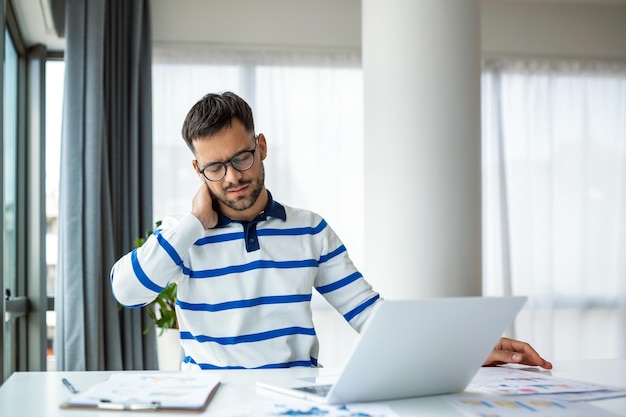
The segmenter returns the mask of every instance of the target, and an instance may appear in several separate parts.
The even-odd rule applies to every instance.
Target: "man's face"
[[[234,168],[230,162],[239,153],[255,149],[255,139],[246,131],[241,123],[235,119],[230,126],[226,127],[216,134],[208,138],[204,138],[194,141],[195,155],[194,167],[199,176],[208,186],[213,198],[217,200],[223,213],[228,216],[235,219],[240,216],[229,215],[229,209],[239,213],[248,210],[262,210],[263,207],[258,208],[254,206],[264,188],[264,169],[262,161],[266,155],[266,145],[264,135],[259,135],[252,166],[246,170],[240,171]],[[226,175],[218,181],[210,181],[200,173],[202,169],[215,162],[221,162],[226,163]]]

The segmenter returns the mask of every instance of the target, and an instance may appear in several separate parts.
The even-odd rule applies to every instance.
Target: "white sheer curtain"
[[[554,359],[625,357],[626,351],[626,64],[617,63],[499,59],[485,60],[482,82],[483,104],[483,172],[484,294],[522,294],[530,296],[529,303],[516,322],[516,337],[532,342],[545,355]]]
[[[221,51],[210,47],[156,45],[154,49],[153,67],[154,149],[154,207],[155,219],[189,212],[191,199],[200,184],[191,166],[192,155],[185,145],[180,132],[185,115],[194,103],[208,92],[234,91],[248,101],[254,112],[256,133],[265,133],[268,143],[268,157],[265,162],[267,186],[277,200],[289,205],[311,209],[322,215],[342,238],[357,265],[363,262],[363,180],[362,75],[359,56],[347,53],[313,53]]]
[[[277,201],[293,206],[310,209],[322,215],[342,239],[356,265],[363,268],[363,200],[363,93],[360,57],[357,53],[335,52],[271,52],[228,50],[202,45],[166,45],[153,46],[154,219],[189,212],[191,200],[200,184],[191,166],[192,154],[187,148],[180,133],[185,115],[194,103],[208,92],[233,91],[248,101],[254,111],[256,133],[265,133],[268,145],[268,156],[265,162],[267,186]],[[334,312],[329,311],[325,302],[316,295],[314,303],[321,343],[320,358],[326,366],[339,365],[346,354],[354,337]]]

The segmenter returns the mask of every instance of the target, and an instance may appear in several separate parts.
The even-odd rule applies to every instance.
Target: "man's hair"
[[[225,127],[232,124],[233,119],[238,119],[247,131],[254,135],[254,122],[251,108],[245,100],[231,92],[225,92],[221,94],[215,94],[211,93],[206,95],[194,105],[188,113],[183,124],[182,131],[182,135],[189,148],[195,155],[195,150],[193,145],[193,141],[216,134]]]

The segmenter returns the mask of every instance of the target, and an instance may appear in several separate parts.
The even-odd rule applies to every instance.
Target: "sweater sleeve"
[[[188,252],[196,240],[202,236],[204,231],[201,223],[193,214],[188,214],[178,221],[170,220],[164,221],[160,229],[150,236],[141,247],[135,249],[118,260],[111,269],[110,278],[113,294],[119,303],[128,307],[138,307],[143,306],[154,300],[169,282],[176,282],[183,278],[189,265],[188,258]]]
[[[375,304],[383,300],[380,296],[363,277],[351,260],[345,247],[331,227],[327,225],[321,234],[323,243],[320,263],[315,286],[317,290],[344,318],[356,331],[361,332],[368,321]]]

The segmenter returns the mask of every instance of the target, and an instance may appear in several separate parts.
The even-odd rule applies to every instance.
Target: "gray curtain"
[[[145,309],[120,309],[112,296],[109,280],[110,269],[116,260],[131,249],[135,238],[143,235],[152,225],[152,153],[151,42],[149,0],[66,0],[65,94],[61,151],[59,226],[59,256],[57,268],[55,352],[58,370],[78,371],[93,370],[156,369],[155,333],[142,334],[149,322]]]

